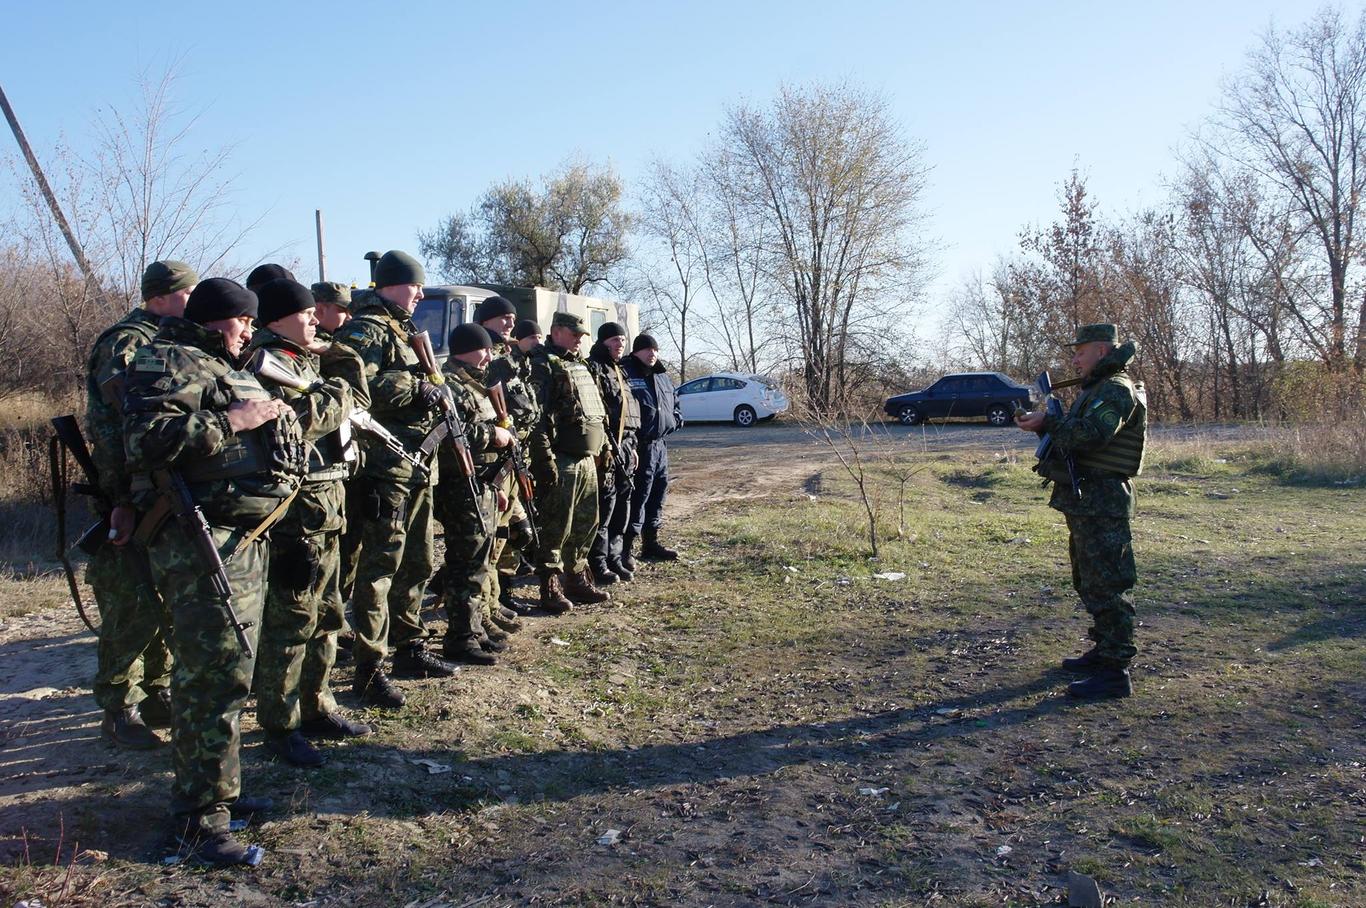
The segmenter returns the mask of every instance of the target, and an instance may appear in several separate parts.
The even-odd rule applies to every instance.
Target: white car
[[[728,421],[742,427],[749,427],[761,420],[771,419],[789,408],[789,402],[783,393],[767,379],[761,376],[719,371],[710,376],[686,382],[677,389],[680,407],[685,423],[712,421]]]

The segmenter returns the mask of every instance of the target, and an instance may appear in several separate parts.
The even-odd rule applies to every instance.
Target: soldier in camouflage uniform
[[[363,408],[369,402],[364,393],[363,365],[355,353],[343,345],[316,342],[315,300],[309,290],[293,280],[276,279],[259,286],[259,322],[267,326],[252,335],[249,351],[266,350],[309,391],[275,382],[265,374],[258,375],[265,386],[290,404],[309,445],[309,471],[294,501],[271,535],[269,584],[254,683],[258,701],[257,719],[266,733],[266,748],[294,766],[319,766],[325,758],[305,737],[341,738],[368,735],[372,729],[345,717],[339,710],[329,684],[337,646],[337,635],[346,622],[339,589],[340,537],[345,525],[344,488],[351,442],[348,416],[353,407]]]
[[[589,604],[607,601],[610,596],[595,586],[588,571],[588,551],[597,528],[597,464],[608,455],[604,423],[605,411],[597,385],[578,351],[583,336],[588,334],[580,316],[559,311],[552,318],[551,342],[531,351],[531,383],[542,415],[531,451],[541,518],[538,563],[543,607],[556,613],[568,611],[572,603]]]
[[[637,439],[641,421],[639,405],[620,364],[625,351],[626,331],[619,323],[606,322],[599,329],[597,342],[589,353],[588,363],[597,380],[607,414],[606,422],[610,469],[599,470],[599,526],[590,550],[589,560],[594,579],[600,586],[633,579],[633,572],[621,562],[625,534],[629,524],[634,473],[637,466]]]
[[[146,552],[131,538],[136,518],[123,441],[122,401],[105,401],[103,385],[114,377],[124,375],[138,348],[152,341],[164,317],[182,317],[187,300],[198,279],[196,272],[182,261],[157,261],[147,267],[141,281],[143,305],[103,332],[95,342],[87,364],[87,427],[104,497],[112,506],[109,522],[116,536],[93,556],[86,573],[101,615],[97,672],[93,688],[96,701],[104,711],[101,732],[117,745],[133,749],[150,749],[162,743],[147,726],[164,727],[170,724],[170,652],[163,634],[164,615],[160,599],[147,582]]]
[[[1125,371],[1137,351],[1132,341],[1118,346],[1115,325],[1097,324],[1079,327],[1074,345],[1073,365],[1084,381],[1077,399],[1062,420],[1039,412],[1018,416],[1016,422],[1024,430],[1051,434],[1057,456],[1041,462],[1037,469],[1054,483],[1050,506],[1064,514],[1070,534],[1069,547],[1074,587],[1094,623],[1088,632],[1095,645],[1084,655],[1064,660],[1064,667],[1090,676],[1069,685],[1068,695],[1083,699],[1127,697],[1132,690],[1128,667],[1134,655],[1134,608],[1130,593],[1137,580],[1129,521],[1135,511],[1132,478],[1141,472],[1147,424],[1145,389]],[[1063,455],[1073,457],[1080,495],[1074,493]]]
[[[428,459],[429,472],[424,472],[371,438],[362,438],[362,467],[355,480],[354,500],[360,505],[349,513],[361,526],[357,574],[352,600],[356,638],[353,652],[356,665],[355,691],[364,701],[390,709],[402,706],[405,699],[384,673],[381,661],[392,645],[395,672],[412,677],[449,677],[456,668],[427,651],[420,608],[434,562],[431,487],[436,478],[435,456]],[[374,268],[375,293],[356,309],[353,317],[334,338],[357,352],[364,363],[372,416],[413,451],[441,421],[443,390],[422,376],[418,359],[409,342],[416,330],[411,317],[421,299],[425,273],[420,263],[402,251],[392,250],[383,255]]]
[[[345,284],[337,282],[315,282],[310,289],[315,305],[315,316],[317,323],[315,332],[318,340],[330,343],[334,336],[351,318],[352,295],[350,287]]]
[[[163,513],[156,504],[170,501],[171,477],[182,479],[221,557],[230,594],[221,597],[212,581],[212,566],[194,545],[189,528],[176,519],[143,518],[135,535],[145,540],[156,584],[170,613],[171,645],[175,661],[172,677],[174,782],[172,800],[177,833],[201,860],[216,864],[259,863],[260,851],[239,843],[229,832],[229,812],[241,793],[238,714],[249,692],[255,658],[240,646],[226,607],[234,609],[248,643],[255,647],[264,603],[269,554],[263,533],[293,494],[306,467],[306,446],[292,409],[266,391],[252,375],[235,369],[257,310],[256,296],[231,280],[215,278],[199,283],[188,300],[184,318],[165,318],[154,341],[139,349],[128,372],[125,399],[125,442],[136,505],[147,514]]]
[[[488,386],[502,384],[514,434],[526,458],[539,417],[534,393],[530,386],[530,363],[522,344],[531,349],[538,345],[539,326],[529,319],[518,323],[511,303],[500,297],[489,297],[476,309],[475,318],[493,338],[492,358],[485,381]],[[514,632],[522,627],[512,596],[512,586],[523,552],[531,552],[534,542],[531,519],[514,472],[507,470],[501,488],[510,501],[508,509],[500,513],[491,558],[496,568],[489,573],[489,592],[492,622],[505,631]]]
[[[476,474],[473,484],[465,477],[449,445],[443,445],[440,454],[442,479],[435,492],[436,512],[445,532],[444,599],[448,622],[442,653],[449,660],[488,665],[496,662],[495,652],[500,651],[506,635],[483,625],[492,568],[491,551],[498,515],[508,504],[506,495],[489,483],[500,462],[499,451],[512,443],[512,433],[499,424],[484,383],[493,339],[480,325],[465,323],[451,331],[444,371],[454,404],[466,428],[466,435]],[[471,484],[479,494],[472,500]]]

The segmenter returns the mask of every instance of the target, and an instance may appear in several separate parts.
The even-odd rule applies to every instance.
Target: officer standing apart
[[[421,470],[368,436],[361,445],[364,459],[354,496],[361,506],[353,516],[361,525],[356,580],[352,598],[354,628],[355,692],[366,702],[386,708],[401,708],[405,699],[383,671],[382,660],[392,645],[395,672],[410,677],[446,677],[456,669],[426,650],[420,607],[433,566],[432,485],[436,477],[435,457],[428,457],[428,470]],[[425,380],[410,340],[415,331],[411,316],[423,296],[424,270],[416,258],[394,249],[380,257],[373,272],[375,291],[334,337],[361,355],[373,417],[413,452],[441,420],[442,388]]]
[[[87,364],[87,429],[103,495],[113,507],[109,518],[114,537],[93,556],[86,573],[101,616],[93,696],[104,711],[101,732],[118,746],[140,750],[158,747],[161,742],[148,727],[167,727],[171,722],[170,686],[171,658],[162,629],[164,617],[160,597],[147,585],[146,552],[131,538],[136,517],[124,447],[122,401],[105,401],[103,384],[112,378],[124,375],[139,348],[152,341],[164,317],[182,317],[188,299],[198,280],[196,272],[182,261],[156,261],[147,267],[141,281],[143,304],[101,334],[95,342]]]
[[[1040,463],[1036,469],[1054,483],[1049,505],[1064,514],[1069,531],[1069,552],[1075,589],[1094,623],[1088,633],[1095,645],[1081,656],[1063,660],[1063,667],[1089,676],[1069,685],[1067,695],[1083,699],[1128,697],[1132,691],[1128,667],[1136,652],[1134,641],[1135,612],[1130,593],[1137,580],[1130,526],[1135,504],[1131,479],[1141,472],[1147,424],[1145,391],[1125,370],[1137,352],[1133,341],[1117,346],[1117,328],[1109,323],[1081,326],[1076,333],[1072,363],[1083,382],[1076,401],[1062,420],[1036,411],[1016,417],[1017,424],[1026,431],[1050,434],[1059,454]],[[1080,496],[1074,494],[1062,453],[1074,458]]]
[[[292,409],[268,393],[252,375],[235,369],[257,313],[257,296],[231,280],[216,278],[199,283],[189,297],[184,318],[165,318],[154,341],[138,350],[128,374],[125,401],[126,446],[139,509],[152,510],[158,498],[173,502],[177,488],[186,488],[206,522],[211,544],[220,553],[229,595],[216,591],[212,563],[194,543],[193,526],[169,517],[156,526],[140,525],[157,585],[169,612],[174,666],[172,677],[174,781],[172,803],[178,836],[201,860],[214,864],[259,863],[260,850],[240,844],[229,832],[229,812],[241,793],[239,712],[249,692],[255,657],[243,648],[227,613],[230,605],[253,652],[256,646],[266,591],[269,551],[263,534],[294,492],[306,467],[305,444]]]
[[[466,427],[466,435],[475,470],[473,483],[464,475],[449,446],[443,446],[440,457],[442,480],[436,490],[437,515],[445,530],[444,599],[448,622],[442,653],[446,659],[484,665],[494,664],[507,634],[484,624],[489,586],[493,540],[499,514],[509,504],[505,494],[489,482],[498,465],[500,449],[506,449],[513,439],[511,432],[499,426],[497,415],[488,395],[484,380],[493,340],[481,325],[467,323],[456,326],[449,336],[448,358],[444,368],[455,407]]]
[[[542,413],[537,440],[532,445],[532,465],[541,518],[538,560],[542,606],[556,615],[570,610],[572,603],[590,604],[608,601],[609,595],[595,587],[588,573],[588,551],[597,526],[597,463],[606,455],[605,412],[597,385],[578,351],[582,338],[588,334],[580,316],[558,311],[552,318],[550,342],[531,352],[531,381]]]
[[[683,421],[674,386],[663,363],[658,359],[658,344],[652,336],[641,333],[632,344],[632,355],[627,358],[623,367],[640,409],[639,452],[632,496],[630,523],[624,536],[620,562],[631,571],[637,567],[631,550],[637,537],[643,537],[641,557],[647,560],[664,561],[677,559],[677,552],[661,545],[658,538],[669,481],[666,437],[683,426]]]
[[[597,340],[588,357],[589,367],[595,376],[604,401],[608,446],[611,453],[610,465],[599,471],[599,526],[591,547],[589,559],[594,579],[600,585],[632,580],[633,574],[620,560],[630,513],[634,473],[637,466],[637,437],[641,422],[639,406],[620,365],[626,342],[626,331],[619,323],[608,322],[599,327]]]
[[[507,300],[493,295],[481,302],[475,311],[475,319],[490,335],[492,340],[491,355],[485,378],[486,387],[502,386],[512,431],[523,451],[524,458],[540,416],[529,381],[530,365],[526,356],[514,341],[514,329],[517,324],[515,307]],[[522,626],[511,597],[511,586],[523,551],[531,551],[534,541],[529,513],[522,497],[515,473],[505,463],[499,486],[508,499],[509,507],[498,514],[498,525],[490,556],[493,567],[487,577],[491,621],[505,632],[516,632]],[[509,551],[510,564],[504,569],[502,562],[505,551]]]
[[[360,358],[346,346],[316,342],[315,298],[305,286],[289,279],[276,279],[259,286],[259,322],[267,326],[252,335],[249,351],[264,350],[310,390],[304,392],[259,375],[262,382],[293,409],[308,443],[308,473],[294,501],[271,536],[268,589],[254,687],[258,699],[257,718],[266,733],[266,748],[294,766],[322,766],[325,757],[304,737],[345,738],[370,734],[370,727],[346,718],[338,709],[329,684],[344,614],[339,590],[340,536],[345,526],[344,481],[347,475],[348,417],[353,407],[366,405]]]

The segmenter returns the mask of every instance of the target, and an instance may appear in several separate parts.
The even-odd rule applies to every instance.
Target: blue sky
[[[324,209],[330,279],[362,279],[366,249],[416,248],[415,232],[468,205],[492,181],[545,173],[573,154],[614,165],[630,185],[654,158],[687,159],[706,144],[728,105],[768,100],[781,83],[850,80],[883,93],[908,136],[923,143],[930,172],[926,204],[929,231],[939,243],[931,303],[1014,247],[1020,227],[1054,217],[1056,187],[1076,163],[1104,210],[1121,211],[1162,199],[1161,177],[1173,169],[1173,150],[1218,101],[1220,80],[1236,72],[1269,23],[1294,27],[1308,18],[1320,3],[1260,0],[1123,3],[699,2],[684,4],[572,3],[64,3],[55,1],[7,10],[7,43],[0,80],[40,156],[62,136],[80,150],[85,127],[100,106],[128,104],[139,69],[158,71],[179,57],[178,100],[201,115],[192,137],[196,148],[235,144],[236,205],[247,215],[269,212],[239,255],[245,265],[280,247],[306,264],[300,279],[314,281],[313,211]],[[0,204],[13,204],[12,186],[4,185]]]

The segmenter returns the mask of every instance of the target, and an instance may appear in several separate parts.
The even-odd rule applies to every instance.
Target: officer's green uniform
[[[221,334],[186,319],[167,318],[153,342],[139,349],[129,371],[125,408],[126,446],[137,504],[145,511],[159,497],[149,474],[168,468],[179,471],[207,522],[226,569],[232,606],[255,647],[265,598],[269,554],[265,539],[245,540],[296,488],[306,466],[305,445],[292,412],[251,431],[234,434],[226,417],[229,406],[238,400],[269,399],[270,395],[251,374],[236,371]],[[157,585],[171,615],[174,668],[172,676],[174,781],[172,804],[182,834],[217,837],[228,833],[229,809],[240,793],[238,714],[248,694],[255,659],[242,652],[205,567],[183,529],[171,517],[149,538],[148,551]]]
[[[484,385],[486,370],[474,368],[450,357],[443,368],[456,408],[466,427],[466,435],[476,472],[477,500],[471,500],[470,487],[449,445],[443,445],[439,454],[442,480],[435,490],[436,516],[444,528],[445,562],[443,569],[443,595],[448,621],[445,643],[448,655],[486,636],[483,622],[491,603],[486,599],[493,569],[490,558],[497,511],[495,490],[489,483],[500,457],[492,442],[497,417]]]
[[[425,633],[419,610],[434,563],[431,486],[436,477],[426,474],[370,437],[361,435],[363,466],[353,482],[351,500],[359,506],[347,513],[360,524],[359,550],[352,604],[356,641],[353,649],[357,666],[376,664],[391,647],[420,646]],[[375,294],[356,310],[354,317],[336,333],[335,340],[354,349],[363,361],[372,415],[413,453],[441,418],[438,410],[428,408],[419,393],[421,378],[418,359],[408,340],[417,331],[409,314]],[[436,473],[435,457],[429,458],[432,475]]]
[[[301,722],[320,718],[338,709],[328,682],[336,654],[336,639],[345,622],[340,589],[340,538],[345,526],[344,483],[348,470],[348,450],[352,445],[347,417],[353,407],[364,407],[369,400],[353,386],[364,368],[353,350],[334,343],[321,358],[267,328],[254,333],[250,348],[272,350],[277,360],[314,388],[306,393],[261,379],[271,390],[291,404],[309,446],[308,473],[284,517],[271,532],[269,585],[254,684],[258,702],[257,720],[268,733],[281,734],[300,729]]]
[[[540,409],[539,438],[532,449],[540,516],[541,549],[538,553],[538,569],[542,576],[559,573],[579,575],[587,570],[589,549],[597,528],[598,517],[597,460],[606,451],[605,410],[597,385],[583,358],[550,342],[531,351],[531,383]],[[571,324],[581,330],[581,319],[557,312],[551,325]]]
[[[533,457],[532,450],[534,444],[545,444],[544,435],[535,432],[540,416],[535,394],[530,384],[531,362],[516,344],[509,344],[500,338],[494,338],[493,358],[487,370],[486,381],[487,385],[502,383],[514,433],[529,465]],[[500,601],[503,589],[510,587],[523,551],[535,556],[531,549],[533,539],[530,530],[530,518],[514,474],[508,471],[501,485],[510,502],[509,509],[499,514],[497,535],[494,540],[491,560],[497,569],[489,573],[488,600],[490,604]]]
[[[102,545],[90,561],[86,574],[101,614],[97,672],[92,691],[99,706],[108,712],[130,707],[170,685],[171,657],[162,629],[164,618],[161,602],[154,589],[149,589],[133,559],[147,559],[140,544],[131,540],[124,546]],[[90,436],[92,457],[99,471],[101,491],[113,507],[133,504],[124,448],[123,419],[116,406],[104,399],[101,386],[111,378],[124,374],[139,348],[151,342],[158,330],[161,318],[139,307],[98,336],[87,363],[87,428]],[[163,288],[168,292],[188,286],[195,281],[190,271],[189,283]]]
[[[1147,424],[1145,389],[1128,375],[1125,368],[1137,352],[1132,341],[1115,348],[1095,366],[1065,418],[1046,417],[1043,430],[1051,435],[1056,446],[1073,455],[1081,497],[1074,495],[1065,466],[1055,457],[1041,466],[1055,482],[1049,505],[1065,515],[1070,534],[1069,549],[1075,590],[1094,622],[1088,634],[1095,642],[1094,654],[1098,668],[1124,669],[1134,656],[1134,607],[1129,593],[1137,581],[1130,525],[1134,510],[1132,478],[1141,472]],[[1114,339],[1113,326],[1084,326],[1078,333],[1078,342]]]

